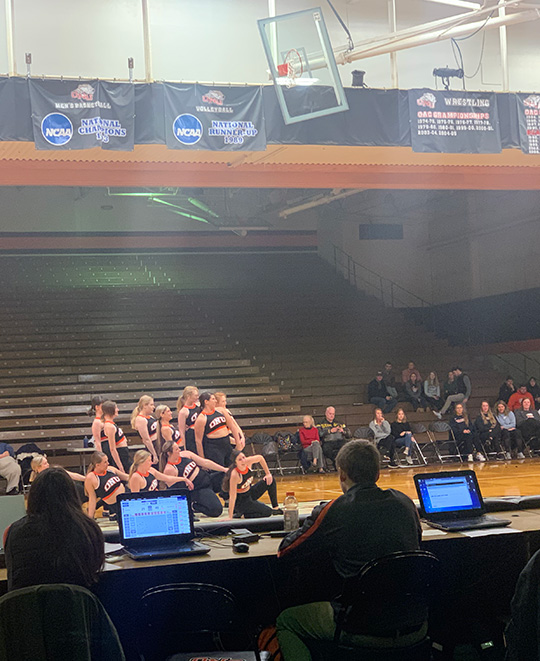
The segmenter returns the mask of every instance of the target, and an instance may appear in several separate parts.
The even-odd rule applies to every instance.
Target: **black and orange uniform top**
[[[241,476],[241,480],[236,489],[237,493],[237,497],[248,494],[252,486],[254,478],[254,473],[248,468],[243,472],[236,468],[235,467],[236,472]]]
[[[124,434],[122,429],[112,421],[105,421],[106,423],[113,424],[115,428],[115,444],[117,447],[123,445],[127,445],[127,440]],[[108,442],[108,438],[105,432],[103,430],[101,438],[102,442]]]
[[[290,558],[301,564],[308,558],[311,567],[313,562],[322,567],[333,567],[335,580],[356,576],[366,563],[376,558],[399,551],[410,551],[419,549],[422,534],[418,511],[410,498],[397,490],[380,488],[375,484],[367,485],[355,484],[344,494],[335,500],[317,506],[298,530],[287,535],[279,545],[278,558]]]
[[[172,437],[172,441],[178,445],[181,445],[181,437],[180,433],[176,428],[171,425],[167,424],[162,424],[161,428],[169,428],[171,429]]]
[[[202,410],[202,407],[195,404],[191,406],[184,406],[182,407],[188,411],[185,424],[187,429],[192,429],[198,416]]]
[[[145,473],[141,473],[140,471],[135,471],[145,480],[145,484],[141,491],[153,491],[158,489],[158,480],[151,474],[149,472]]]
[[[229,431],[227,426],[227,422],[225,416],[217,410],[214,410],[214,412],[210,414],[206,414],[206,419],[204,431],[204,436],[208,438],[209,434],[221,430],[226,430],[227,433],[215,438],[221,438],[229,435]]]
[[[191,480],[194,485],[194,489],[198,489],[207,486],[208,482],[207,475],[204,471],[200,470],[199,466],[193,460],[188,457],[181,457],[178,462],[168,462],[169,465],[174,466],[177,472],[177,476],[180,477]],[[174,484],[167,488],[178,488],[179,484]]]
[[[182,457],[176,462],[168,462],[168,465],[173,466],[176,470],[178,477],[189,479],[193,482],[194,488],[191,492],[191,499],[193,510],[211,517],[219,517],[223,511],[223,507],[212,486],[212,481],[208,472],[197,465],[195,461],[188,457]],[[184,488],[186,485],[175,484],[168,487],[173,489]],[[222,475],[215,472],[213,475]],[[219,490],[219,485],[215,490]]]
[[[157,439],[157,420],[151,416],[144,416],[140,414],[136,417],[140,417],[147,420],[147,427],[148,433],[150,440],[154,443]]]
[[[105,473],[97,473],[93,471],[94,475],[98,478],[99,483],[95,491],[97,498],[101,498],[105,501],[113,495],[122,484],[120,477],[108,469]]]

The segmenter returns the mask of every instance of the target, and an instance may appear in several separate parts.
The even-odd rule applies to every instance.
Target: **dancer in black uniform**
[[[183,391],[182,395],[178,399],[177,403],[178,417],[178,428],[181,438],[181,445],[184,445],[185,449],[193,452],[197,452],[195,441],[194,426],[196,420],[201,410],[199,403],[199,392],[197,387],[193,386],[186,386]]]
[[[115,402],[108,400],[102,404],[103,420],[103,427],[101,441],[101,446],[102,450],[107,456],[110,462],[115,464],[118,469],[128,473],[131,464],[127,440],[121,428],[117,426],[114,420],[119,413],[118,408]]]
[[[163,444],[160,466],[162,473],[168,476],[182,477],[191,480],[194,486],[191,497],[194,512],[198,512],[210,517],[219,517],[223,510],[222,505],[215,493],[220,488],[224,473],[227,469],[190,451],[182,451],[176,443],[169,441]],[[216,471],[210,474],[206,471]]]
[[[181,435],[178,429],[177,429],[170,424],[173,415],[171,409],[166,405],[160,405],[155,409],[154,416],[157,421],[157,425],[156,429],[157,435],[157,445],[162,449],[163,444],[168,441],[172,441],[180,445],[183,445]]]
[[[138,432],[143,442],[147,449],[152,455],[154,464],[158,464],[158,452],[155,446],[157,439],[157,422],[153,416],[155,408],[153,397],[146,395],[142,395],[137,405],[133,410],[131,417],[131,428]]]
[[[115,520],[117,513],[117,496],[125,492],[125,487],[121,480],[128,481],[128,474],[109,465],[109,461],[107,455],[103,452],[93,452],[89,467],[89,471],[85,479],[85,489],[88,496],[88,516],[93,519],[95,515],[96,505],[98,499],[102,499],[108,506],[111,520]]]
[[[101,445],[103,425],[103,419],[102,404],[108,399],[101,395],[96,395],[91,398],[91,404],[87,414],[94,417],[92,424],[92,433],[91,440],[93,440],[95,448],[99,451],[102,451]]]
[[[244,450],[245,444],[245,436],[243,431],[239,425],[236,420],[227,407],[227,395],[223,392],[215,392],[214,395],[216,399],[216,408],[219,410],[225,409],[230,416],[236,427],[239,436],[239,440],[233,448],[239,451]]]
[[[169,487],[178,486],[186,487],[191,490],[193,489],[193,482],[188,478],[181,476],[170,476],[159,471],[152,467],[152,456],[147,450],[138,450],[135,454],[133,462],[129,472],[128,486],[132,493],[143,491],[153,491],[158,489],[160,480],[164,481]]]
[[[211,393],[205,392],[199,397],[202,409],[194,425],[196,447],[198,456],[206,457],[225,467],[229,465],[232,450],[230,437],[231,431],[236,443],[240,443],[240,438],[237,430],[237,426],[226,409],[216,409],[216,397]]]
[[[243,452],[234,451],[232,455],[232,462],[223,481],[223,490],[229,493],[229,518],[253,518],[266,517],[275,514],[284,514],[278,505],[276,483],[269,471],[266,461],[261,455],[255,455],[247,458]],[[265,477],[254,484],[255,475],[251,468],[256,462],[261,465],[265,473]],[[272,504],[271,508],[257,500],[267,491]]]

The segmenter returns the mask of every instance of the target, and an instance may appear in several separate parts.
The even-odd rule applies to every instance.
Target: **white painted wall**
[[[127,57],[135,57],[135,78],[144,79],[144,63],[141,0],[16,0],[14,13],[17,72],[25,74],[24,53],[31,52],[33,56],[32,74],[127,78]],[[148,0],[153,54],[153,74],[155,79],[267,83],[266,62],[255,21],[268,15],[268,0]],[[511,89],[540,91],[540,21],[508,27]],[[449,40],[398,53],[400,87],[433,86],[432,67],[455,64]],[[333,0],[357,41],[388,32],[386,1]],[[398,29],[456,14],[463,10],[422,0],[397,0]],[[486,32],[483,66],[475,78],[466,83],[470,89],[501,89],[501,80],[498,30]],[[350,84],[350,71],[355,68],[366,69],[366,82],[373,87],[387,87],[391,85],[389,57],[385,55],[357,62],[340,68],[344,84]],[[277,0],[277,13],[285,13],[321,5],[334,47],[346,44],[346,36],[324,0]],[[482,43],[482,33],[461,42],[466,72],[473,73],[479,61]],[[0,12],[0,72],[8,72],[4,10]]]

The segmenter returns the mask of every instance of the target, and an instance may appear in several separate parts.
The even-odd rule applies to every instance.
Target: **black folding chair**
[[[452,430],[449,424],[443,421],[437,421],[430,423],[428,432],[430,436],[438,458],[442,465],[446,459],[452,461],[456,458],[462,463],[463,461],[458,445]],[[447,439],[437,439],[435,435],[441,433],[447,434]],[[444,453],[440,453],[442,449]]]

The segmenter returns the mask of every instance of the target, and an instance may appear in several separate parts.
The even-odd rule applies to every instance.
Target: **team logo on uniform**
[[[72,123],[68,117],[61,113],[55,112],[49,114],[43,118],[41,125],[41,131],[43,136],[46,141],[55,146],[61,146],[67,144],[73,136],[73,127]]]
[[[526,98],[523,102],[525,106],[532,107],[540,110],[540,96],[538,95],[531,95]]]
[[[71,97],[75,99],[87,101],[93,101],[95,90],[90,84],[80,84],[76,89],[71,92]]]
[[[435,108],[436,102],[436,96],[429,92],[424,94],[419,98],[417,100],[417,105],[431,108]]]
[[[174,135],[179,142],[186,145],[194,145],[202,138],[203,132],[203,126],[200,120],[196,116],[186,113],[178,116],[173,123],[173,131]]]
[[[202,101],[206,103],[213,104],[220,106],[223,106],[225,99],[225,95],[220,91],[216,90],[212,90],[202,96]]]

